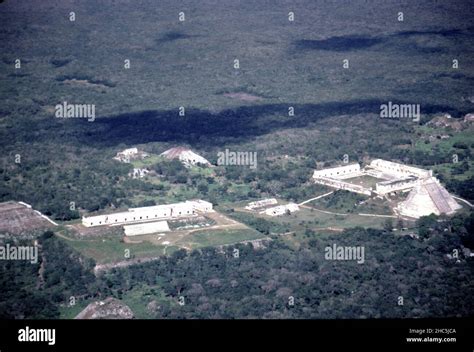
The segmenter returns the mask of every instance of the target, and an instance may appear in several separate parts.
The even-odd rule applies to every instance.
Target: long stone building
[[[176,218],[194,216],[200,213],[205,213],[213,211],[212,203],[202,200],[192,200],[192,201],[163,205],[136,208],[132,208],[127,211],[81,218],[82,220],[82,224],[87,227],[110,225],[119,225],[143,222],[160,220],[164,220]]]
[[[415,176],[419,178],[426,178],[432,176],[432,170],[427,170],[415,167],[393,162],[380,159],[374,159],[365,169],[365,173],[372,176],[384,179],[403,178],[411,176]]]
[[[335,179],[327,177],[318,177],[315,181],[316,183],[331,187],[342,190],[345,190],[356,193],[370,196],[372,194],[372,190],[369,188],[363,187],[363,186],[344,181],[340,179]]]
[[[352,164],[319,170],[315,170],[313,174],[313,179],[324,178],[343,179],[361,176],[361,169],[359,163]]]
[[[375,193],[382,195],[388,194],[392,192],[402,191],[404,190],[408,190],[412,188],[418,184],[419,180],[417,177],[412,175],[398,179],[384,181],[376,183],[375,188]]]
[[[266,198],[268,199],[263,199],[258,201],[254,201],[249,203],[248,204],[245,208],[245,209],[250,210],[254,210],[256,209],[278,204],[278,201],[274,198]]]
[[[289,203],[284,205],[280,205],[273,207],[268,208],[260,212],[261,214],[265,214],[271,216],[278,216],[287,214],[288,212],[291,213],[298,211],[299,211],[299,207],[297,204],[293,203]]]

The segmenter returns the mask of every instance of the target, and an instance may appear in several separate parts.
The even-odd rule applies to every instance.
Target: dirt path
[[[311,206],[302,205],[303,208],[312,209],[319,212],[332,215],[346,216],[353,215],[358,215],[356,214],[351,214],[339,213],[328,211],[318,209]]]
[[[143,258],[131,259],[123,261],[113,263],[101,264],[97,264],[94,268],[94,274],[97,276],[100,272],[110,270],[114,268],[121,268],[136,264],[139,264],[156,260],[160,259],[160,257],[150,257],[148,258]]]
[[[473,206],[474,208],[474,205],[468,201],[459,197],[455,196],[453,196],[453,198],[458,200],[466,204],[472,208]]]
[[[200,228],[191,230],[188,231],[186,235],[192,234],[192,233],[200,231],[209,230],[227,229],[231,228],[230,229],[234,228],[235,229],[241,229],[246,228],[243,224],[237,223],[235,224],[215,225],[207,227]]]
[[[347,216],[353,215],[368,217],[388,218],[398,218],[398,216],[394,215],[384,215],[377,214],[357,213],[353,213],[347,214],[343,213],[339,213],[328,211],[318,209],[311,206],[307,206],[303,205],[302,207],[323,213],[332,215]]]
[[[298,204],[300,206],[301,206],[312,201],[322,198],[334,193],[334,191],[330,191],[332,192],[329,192],[325,194],[320,195],[316,197],[306,200]]]
[[[359,213],[355,215],[370,217],[374,217],[389,218],[398,218],[398,216],[394,215],[386,215],[370,214],[363,213]]]
[[[55,236],[56,234],[57,236],[62,238],[68,241],[78,241],[78,239],[74,239],[67,236],[61,233],[61,231],[57,231],[59,232],[55,232]]]
[[[38,282],[36,288],[39,289],[43,287],[44,285],[44,275],[46,259],[42,251],[42,245],[38,243],[38,252],[42,253],[41,254],[41,263],[38,272]]]

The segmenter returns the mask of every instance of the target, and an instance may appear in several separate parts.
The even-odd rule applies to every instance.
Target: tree
[[[207,194],[209,189],[207,183],[203,182],[200,182],[197,187],[199,192],[203,194]]]
[[[404,228],[404,223],[402,219],[400,218],[398,218],[397,223],[397,227],[400,231],[401,230]]]
[[[393,230],[393,220],[391,218],[387,218],[384,222],[383,226],[384,230],[388,232],[392,232]]]
[[[416,223],[416,224],[418,228],[418,232],[419,236],[423,238],[427,238],[429,235],[431,230],[436,226],[437,222],[437,217],[434,213],[430,215],[421,217]]]

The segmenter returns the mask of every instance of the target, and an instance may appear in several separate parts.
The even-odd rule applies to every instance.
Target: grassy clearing
[[[136,160],[131,161],[131,165],[132,164],[134,168],[142,168],[149,167],[161,161],[165,160],[165,158],[161,156],[152,154],[145,158],[144,159]]]
[[[148,319],[153,318],[153,310],[148,308],[149,303],[155,300],[157,308],[161,304],[165,303],[168,304],[176,304],[170,298],[166,297],[160,287],[156,285],[155,286],[141,285],[134,288],[122,296],[121,301],[129,307],[133,311],[135,318],[142,319]]]
[[[433,135],[449,135],[449,138],[445,139],[436,139],[429,143],[422,139],[417,140],[415,146],[416,149],[425,152],[429,153],[433,153],[435,147],[440,151],[444,153],[454,152],[457,148],[453,144],[461,143],[466,144],[471,150],[474,145],[474,140],[472,128],[458,132],[453,133],[441,128],[425,128],[423,129],[416,129],[420,132],[423,132],[426,136]]]
[[[376,183],[377,183],[384,180],[382,180],[371,176],[363,175],[365,176],[356,177],[344,180],[347,182],[363,186],[364,187],[370,187],[375,188]]]
[[[88,304],[92,302],[92,300],[78,300],[74,306],[62,306],[59,308],[60,314],[60,318],[58,319],[74,319],[82,310],[86,308]]]
[[[422,133],[423,138],[419,138],[415,144],[415,150],[431,155],[443,155],[444,162],[431,166],[435,174],[443,174],[445,179],[455,179],[459,181],[465,181],[474,175],[474,164],[470,157],[474,150],[474,137],[472,127],[466,129],[462,131],[453,131],[448,129],[425,126],[421,126],[417,128],[417,132]],[[437,135],[449,135],[448,139],[435,139],[429,142],[428,141],[429,136],[435,136]],[[458,162],[453,162],[456,157]]]
[[[140,243],[134,244],[124,243],[121,241],[121,237],[104,236],[96,239],[87,239],[71,241],[67,241],[68,244],[85,256],[94,259],[99,264],[111,263],[126,260],[125,256],[126,250],[130,250],[130,258],[142,258],[155,257],[164,254],[164,246],[159,246],[148,243]]]
[[[190,172],[190,173],[200,175],[206,177],[212,177],[214,176],[214,172],[212,168],[206,167],[193,166],[189,168]]]
[[[293,213],[292,215],[272,218],[272,220],[287,226],[289,228],[294,231],[303,231],[307,226],[315,230],[329,227],[336,228],[347,228],[359,226],[368,227],[381,228],[384,220],[384,218],[370,217],[362,216],[355,214],[336,215],[324,213],[313,209],[313,210],[306,208],[300,208],[300,211]]]
[[[194,249],[199,248],[210,246],[214,246],[227,245],[236,243],[244,241],[260,239],[266,237],[258,232],[254,230],[249,229],[247,230],[223,230],[209,231],[207,230],[197,231],[191,234],[192,237],[188,237],[181,243],[187,245]]]

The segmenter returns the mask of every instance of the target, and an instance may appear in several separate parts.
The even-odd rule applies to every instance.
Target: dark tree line
[[[68,304],[71,296],[84,300],[94,300],[114,296],[120,299],[129,291],[142,286],[159,287],[166,297],[156,312],[149,314],[151,318],[378,318],[470,316],[474,313],[474,304],[471,298],[474,291],[472,276],[474,261],[465,254],[464,248],[474,249],[474,214],[444,219],[431,216],[418,220],[419,239],[398,235],[389,231],[359,228],[349,229],[339,235],[327,237],[309,232],[309,238],[297,249],[290,248],[280,240],[268,241],[263,249],[256,250],[250,245],[239,245],[220,251],[215,248],[206,248],[189,252],[180,250],[158,260],[111,271],[97,278],[92,273],[94,262],[84,258],[68,247],[64,241],[47,232],[39,238],[43,255],[37,264],[8,261],[0,261],[0,283],[3,288],[0,292],[0,318],[53,318],[59,316],[58,306]],[[362,265],[352,261],[333,261],[325,259],[325,248],[335,243],[340,246],[364,246],[366,259]],[[38,285],[40,267],[44,260],[43,282]],[[178,305],[178,299],[183,296],[185,305]],[[404,305],[397,304],[399,297],[403,297]],[[239,249],[238,259],[234,255],[234,249]],[[453,257],[454,250],[458,251],[457,257]]]

